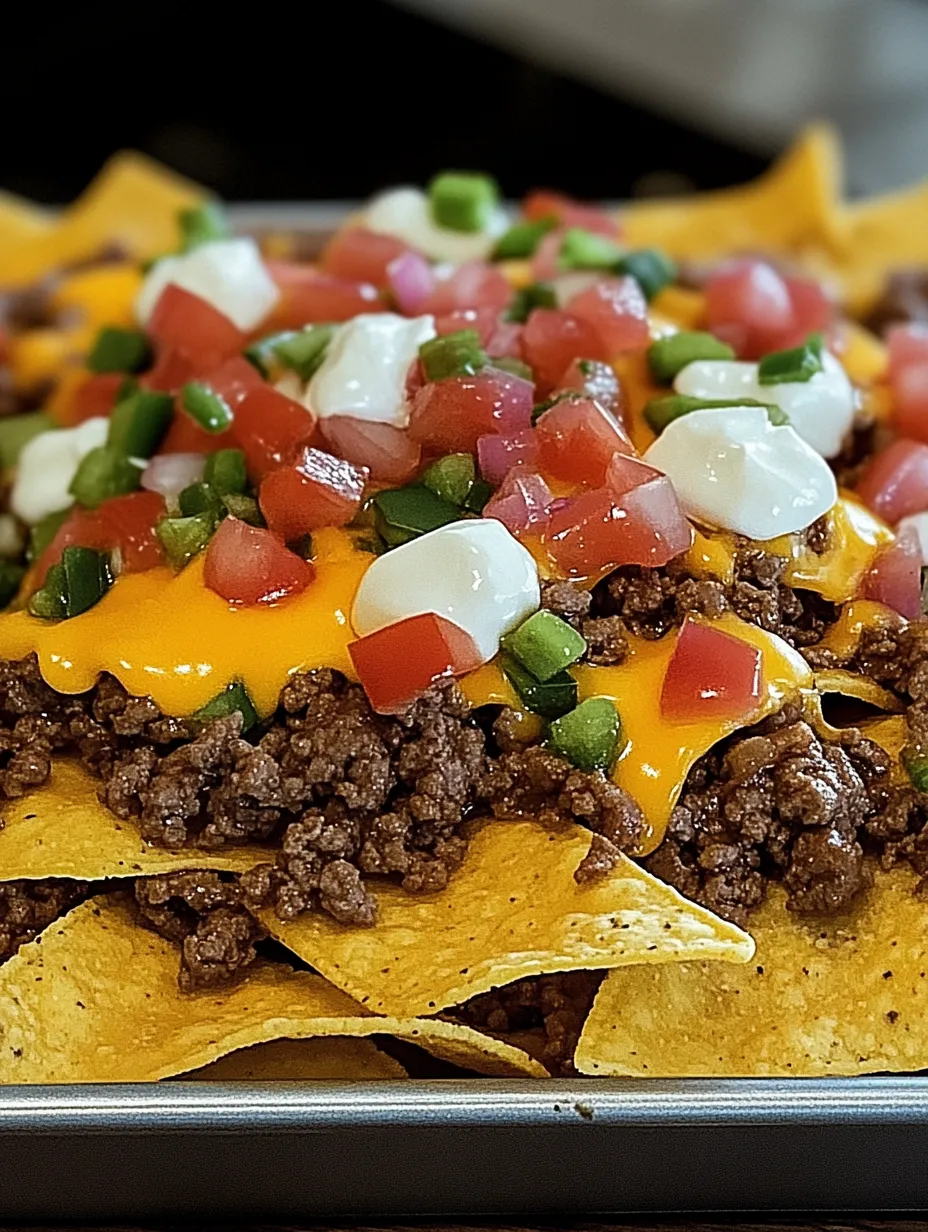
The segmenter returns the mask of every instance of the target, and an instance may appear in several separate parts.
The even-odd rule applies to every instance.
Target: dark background
[[[590,198],[621,198],[667,185],[709,188],[744,180],[762,170],[764,160],[375,0],[317,0],[300,9],[255,6],[235,19],[217,8],[166,1],[143,9],[146,26],[140,30],[135,11],[114,8],[114,18],[96,21],[84,6],[53,7],[18,30],[5,29],[0,60],[0,113],[6,117],[0,140],[0,187],[46,202],[73,199],[114,149],[133,146],[158,158],[230,199],[360,198],[387,184],[426,181],[434,170],[448,166],[493,170],[509,196],[536,186],[556,186]]]

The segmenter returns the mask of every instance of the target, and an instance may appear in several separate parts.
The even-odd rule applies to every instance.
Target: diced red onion
[[[400,312],[409,315],[417,315],[435,289],[436,281],[432,268],[424,256],[412,250],[407,250],[390,262],[387,268],[388,284]]]
[[[481,475],[489,482],[495,485],[501,484],[514,465],[523,465],[530,468],[537,465],[537,440],[534,428],[528,428],[516,433],[508,435],[491,434],[482,436],[477,440],[477,454]]]
[[[159,493],[168,498],[175,497],[186,487],[202,479],[206,458],[202,453],[176,453],[158,455],[150,459],[142,474],[140,482],[143,489]]]
[[[498,519],[514,534],[530,531],[541,531],[548,523],[552,501],[551,493],[542,476],[519,467],[511,470],[502,485],[484,508],[483,516]]]

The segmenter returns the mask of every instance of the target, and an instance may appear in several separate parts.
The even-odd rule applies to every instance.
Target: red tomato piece
[[[244,451],[249,471],[253,477],[260,479],[266,473],[282,463],[285,457],[296,443],[306,439],[314,432],[315,418],[304,406],[267,384],[261,383],[249,389],[236,407],[234,419],[229,432],[234,444]]]
[[[688,618],[683,624],[663,682],[660,703],[662,717],[672,722],[694,722],[705,718],[734,721],[746,718],[756,709],[761,689],[761,650],[714,627]]]
[[[77,386],[66,405],[55,416],[57,421],[68,426],[76,425],[92,417],[110,415],[115,405],[118,392],[126,379],[124,373],[105,373],[90,375]]]
[[[634,447],[618,421],[596,401],[579,395],[567,397],[557,402],[537,420],[535,431],[542,468],[554,476],[568,481],[599,486],[603,484],[614,454],[634,454]]]
[[[205,558],[204,577],[205,585],[230,603],[253,605],[260,603],[271,604],[305,590],[315,576],[314,566],[291,551],[268,529],[252,526],[230,516],[222,522],[209,543]]]
[[[155,532],[156,523],[166,514],[164,498],[158,493],[141,491],[103,501],[97,509],[90,510],[75,506],[41,557],[37,569],[40,586],[49,566],[59,560],[65,547],[74,546],[90,548],[99,551],[117,550],[119,554],[118,572],[140,572],[164,563],[164,554]]]
[[[795,328],[796,321],[787,284],[777,271],[764,261],[746,260],[727,264],[710,275],[705,288],[707,317],[710,330],[733,346],[740,358],[755,359],[777,348],[779,339]]]
[[[623,418],[623,390],[614,369],[607,363],[589,359],[576,359],[571,361],[558,383],[559,390],[575,391],[595,400],[602,407],[613,414],[621,422]]]
[[[407,250],[407,245],[395,237],[372,232],[362,227],[346,227],[337,232],[325,246],[320,257],[320,268],[328,274],[341,279],[383,287],[388,284],[388,265]]]
[[[886,337],[889,355],[889,370],[891,379],[896,377],[911,364],[928,363],[928,324],[921,322],[894,325],[889,328]]]
[[[281,292],[281,297],[274,309],[267,325],[267,329],[298,329],[307,324],[334,321],[345,321],[359,314],[383,310],[383,301],[377,288],[370,283],[353,281],[321,272],[312,267],[287,262],[271,261],[266,264]]]
[[[451,277],[437,284],[422,310],[439,316],[461,309],[493,309],[499,312],[508,305],[513,295],[512,287],[500,270],[491,264],[479,261],[470,261],[459,266]]]
[[[692,541],[692,528],[682,512],[670,480],[658,471],[635,459],[623,457],[621,482],[615,477],[617,489],[635,480],[634,485],[618,492],[606,487],[583,493],[552,513],[547,534],[548,546],[559,568],[568,576],[586,578],[626,563],[658,568],[689,547]],[[625,473],[633,464],[636,472],[633,476]]]
[[[895,525],[902,517],[928,510],[928,444],[906,439],[897,439],[871,460],[857,485],[857,494],[871,510],[891,525]]]
[[[396,713],[405,709],[438,680],[465,673],[480,665],[480,656],[471,637],[451,621],[432,613],[424,613],[393,624],[349,644],[349,653],[360,681],[374,710],[380,713]]]
[[[159,349],[177,352],[200,370],[216,367],[233,354],[241,351],[245,343],[245,336],[230,319],[201,298],[174,284],[169,284],[157,300],[146,330]]]
[[[647,302],[638,282],[631,276],[599,280],[590,287],[571,298],[566,306],[568,312],[591,326],[600,340],[607,357],[611,358],[624,352],[641,349],[647,346],[650,340],[647,316]]]
[[[204,374],[200,379],[214,392],[222,397],[233,410],[241,402],[248,391],[265,384],[263,379],[255,367],[242,356],[237,354],[218,367]]]
[[[187,453],[197,453],[208,454],[220,449],[238,447],[238,441],[230,429],[218,434],[207,432],[176,404],[170,428],[158,448],[158,454]]]
[[[539,308],[532,311],[522,331],[522,352],[525,360],[533,370],[541,394],[551,391],[571,361],[581,358],[608,359],[609,355],[596,329],[587,321],[561,310]]]
[[[197,376],[197,368],[191,361],[179,352],[165,349],[157,357],[153,366],[141,379],[141,384],[145,387],[163,392],[178,393],[183,385]]]
[[[534,190],[523,200],[522,211],[527,220],[535,221],[555,217],[563,226],[578,227],[614,238],[619,234],[619,223],[602,209],[573,199],[562,194],[546,190]]]
[[[334,416],[320,421],[319,430],[322,437],[336,455],[368,470],[372,478],[388,483],[402,483],[413,477],[418,469],[421,456],[421,448],[406,431],[389,424],[370,422],[346,416]]]
[[[498,310],[491,308],[461,308],[436,316],[435,324],[436,332],[440,337],[466,329],[471,329],[477,332],[484,348],[496,329],[499,318]]]
[[[891,377],[894,397],[896,427],[904,436],[922,441],[928,441],[928,360],[910,362]]]
[[[475,451],[478,437],[495,432],[517,432],[530,426],[534,387],[529,381],[498,370],[486,370],[474,376],[450,378],[424,385],[413,398],[408,432],[414,441],[440,452]]]
[[[915,621],[921,614],[921,586],[922,552],[917,532],[910,527],[904,530],[894,542],[880,551],[862,583],[861,594],[866,598],[885,604],[907,619]]]
[[[828,331],[833,323],[834,305],[819,280],[798,278],[786,274],[785,279],[787,287],[794,319],[792,335],[777,343],[780,349],[801,345],[810,333]]]
[[[259,503],[269,527],[287,542],[321,527],[344,525],[352,519],[360,506],[364,489],[365,473],[357,467],[326,452],[303,445],[286,464],[270,472],[262,481],[259,493]]]
[[[545,235],[536,248],[531,259],[531,271],[532,279],[537,282],[549,282],[554,280],[559,274],[564,272],[560,266],[559,260],[566,230],[565,226],[558,226]]]

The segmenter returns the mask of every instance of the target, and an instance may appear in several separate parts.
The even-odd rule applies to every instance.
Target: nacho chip
[[[675,257],[712,260],[743,252],[798,254],[808,247],[829,249],[838,240],[841,167],[840,150],[835,131],[826,125],[811,125],[769,171],[749,185],[689,197],[633,203],[623,212],[624,238],[631,247],[659,246]]]
[[[835,669],[815,673],[815,688],[821,694],[836,694],[862,701],[890,713],[901,713],[904,709],[903,703],[895,694],[877,684],[873,679],[856,673]]]
[[[182,1081],[234,1082],[239,1081],[302,1081],[306,1080],[349,1081],[408,1078],[407,1071],[400,1063],[379,1048],[372,1040],[360,1038],[324,1037],[304,1040],[281,1039],[260,1044],[229,1054],[202,1068],[183,1075]]]
[[[91,899],[64,916],[0,967],[0,1083],[155,1081],[207,1065],[225,1054],[273,1039],[389,1034],[416,1044],[442,1059],[494,1076],[548,1076],[541,1065],[516,1048],[458,1024],[414,1018],[380,1018],[369,1013],[321,977],[272,964],[254,966],[247,981],[225,990],[185,995],[177,986],[178,948],[139,925],[132,907],[118,894]]]
[[[928,1068],[928,904],[912,893],[917,876],[909,869],[879,872],[858,913],[838,920],[808,920],[786,911],[783,890],[771,886],[769,901],[752,918],[751,927],[757,941],[756,958],[746,966],[700,963],[661,967],[639,967],[610,973],[604,981],[579,1042],[574,1063],[585,1074],[649,1077],[711,1076],[716,1077],[813,1076],[912,1071]]]
[[[135,820],[120,821],[98,798],[99,782],[75,763],[65,760],[55,760],[49,781],[34,792],[5,806],[0,834],[0,880],[62,877],[86,880],[120,877],[146,876],[191,869],[243,872],[263,862],[274,862],[276,851],[258,846],[207,851],[192,847],[175,850],[152,846],[141,840]]]
[[[559,971],[681,961],[694,954],[730,961],[748,961],[754,947],[747,934],[688,901],[626,858],[602,881],[579,886],[572,875],[589,848],[591,834],[576,826],[553,832],[533,822],[490,822],[474,833],[465,861],[443,892],[413,896],[390,884],[378,889],[379,923],[373,928],[348,928],[321,914],[306,915],[292,922],[279,921],[270,909],[260,916],[271,934],[368,1009],[401,1016],[433,1013],[491,989],[525,977]]]
[[[881,293],[888,274],[896,268],[928,265],[928,181],[891,195],[873,198],[848,206],[840,217],[841,252],[839,259],[839,269],[844,282],[848,305],[855,314],[866,315]]]
[[[0,285],[6,285],[6,264],[20,246],[30,243],[47,232],[54,224],[54,215],[28,201],[8,193],[0,191],[0,259],[3,271],[0,275]]]

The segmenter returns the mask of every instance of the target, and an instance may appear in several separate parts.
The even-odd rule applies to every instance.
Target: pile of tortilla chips
[[[182,994],[177,983],[178,950],[140,924],[124,879],[183,870],[243,871],[275,854],[258,847],[219,852],[151,848],[98,801],[96,781],[64,760],[44,787],[7,807],[0,836],[0,880],[64,877],[100,882],[99,890],[0,966],[0,1083],[152,1081],[183,1075],[202,1080],[397,1079],[407,1071],[381,1043],[393,1039],[416,1045],[441,1062],[493,1076],[547,1076],[535,1040],[496,1038],[454,1021],[454,1007],[471,997],[530,975],[591,969],[607,971],[575,1056],[579,1072],[597,1075],[801,1075],[919,1069],[928,1065],[928,907],[911,892],[912,873],[880,874],[857,915],[823,924],[791,918],[776,888],[752,925],[753,937],[688,901],[627,859],[596,884],[578,885],[572,876],[590,841],[578,826],[554,831],[528,821],[477,824],[464,865],[443,893],[412,897],[387,884],[379,889],[380,923],[374,930],[345,927],[320,914],[282,923],[269,911],[262,920],[270,934],[313,972],[260,961],[236,987]],[[866,312],[894,264],[928,262],[928,187],[851,207],[840,201],[838,148],[828,129],[812,128],[770,172],[751,185],[691,199],[636,204],[624,213],[631,245],[658,245],[678,257],[706,260],[749,250],[791,257],[832,280],[853,312]],[[56,266],[86,259],[114,240],[140,260],[171,246],[176,209],[199,199],[199,190],[136,155],[118,155],[80,201],[57,218],[0,195],[0,284],[22,286]],[[834,671],[819,675],[808,709],[822,732],[821,694],[841,692],[891,712],[896,700],[871,683]],[[895,715],[872,722],[867,733],[898,756],[905,721]],[[875,376],[884,361],[878,342],[868,340],[865,349]]]

